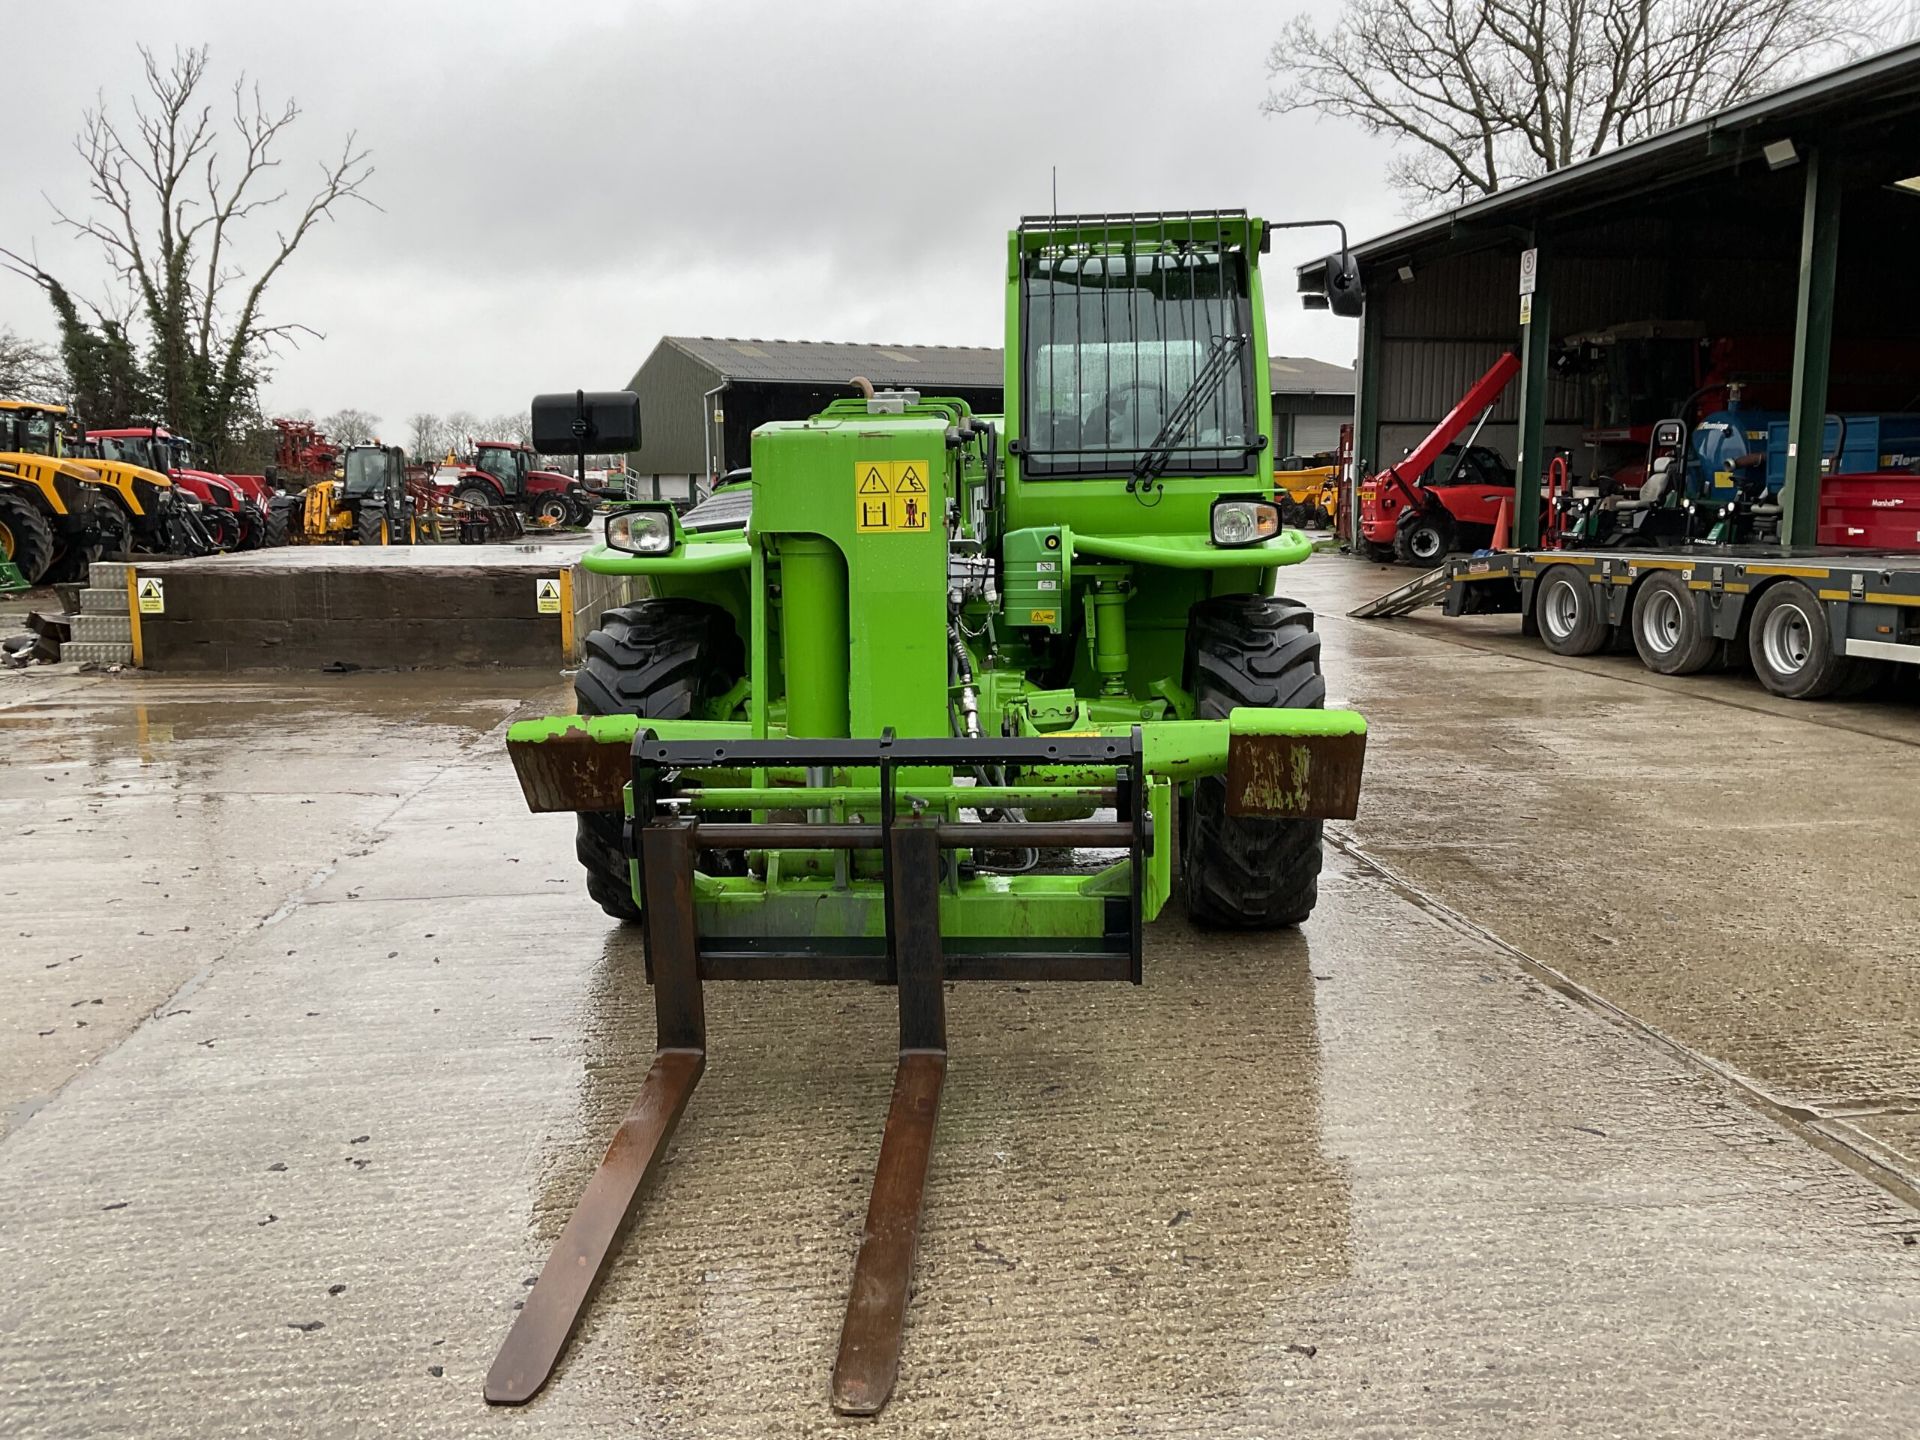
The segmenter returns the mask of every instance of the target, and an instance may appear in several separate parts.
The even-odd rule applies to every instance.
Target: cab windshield
[[[56,417],[47,412],[28,409],[0,410],[0,450],[50,456],[58,454]]]
[[[344,491],[349,496],[368,496],[383,493],[387,478],[386,452],[378,449],[354,450],[347,451],[344,463]]]
[[[1244,257],[1234,248],[1215,244],[1162,249],[1055,247],[1027,256],[1023,270],[1023,472],[1032,477],[1082,477],[1161,473],[1203,475],[1250,474],[1256,454],[1249,291]]]
[[[106,460],[128,463],[152,470],[164,471],[170,468],[166,456],[155,452],[160,449],[153,438],[144,436],[101,436],[98,440],[101,458]]]

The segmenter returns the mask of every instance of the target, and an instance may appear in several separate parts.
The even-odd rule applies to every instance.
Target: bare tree
[[[1891,31],[1890,15],[1858,0],[1348,0],[1342,17],[1324,32],[1305,15],[1293,16],[1267,57],[1272,88],[1260,108],[1272,116],[1308,111],[1353,121],[1400,144],[1388,178],[1415,212],[1468,201],[1755,96],[1858,53]]]
[[[53,347],[19,336],[10,329],[0,328],[0,398],[32,400],[50,403],[61,403],[67,399],[68,379],[64,365]]]
[[[444,434],[447,447],[463,457],[471,450],[473,441],[485,437],[481,420],[470,411],[458,410],[446,416]]]
[[[408,453],[416,459],[439,458],[442,424],[439,416],[430,412],[419,412],[409,417],[408,426],[409,441]]]
[[[92,208],[86,215],[54,207],[57,223],[98,243],[131,304],[125,314],[106,304],[91,307],[100,325],[137,318],[143,328],[154,405],[165,422],[202,440],[214,456],[243,423],[276,345],[319,333],[297,323],[271,323],[264,314],[265,292],[312,230],[346,202],[370,203],[361,192],[372,172],[367,152],[349,132],[336,157],[319,165],[319,179],[306,199],[289,201],[288,189],[272,190],[281,141],[302,113],[294,100],[273,108],[242,74],[230,88],[230,113],[216,121],[214,105],[201,101],[210,52],[204,47],[176,50],[168,67],[142,46],[147,100],[133,102],[131,129],[101,106],[86,113],[76,147],[86,167]],[[36,263],[8,250],[11,268],[43,285],[58,308],[65,289]],[[270,213],[278,214],[271,240],[248,244],[249,223]]]
[[[379,417],[360,409],[345,408],[326,417],[320,424],[320,428],[335,442],[342,445],[365,444],[378,439]]]
[[[490,418],[483,423],[484,438],[529,445],[531,441],[531,422],[530,411],[500,413]]]

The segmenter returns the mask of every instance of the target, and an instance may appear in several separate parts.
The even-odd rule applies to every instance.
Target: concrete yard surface
[[[1656,870],[1645,835],[1687,835],[1715,816],[1754,843],[1761,789],[1684,773],[1679,739],[1720,724],[1794,771],[1802,747],[1904,758],[1897,741],[1597,671],[1466,649],[1432,622],[1368,629],[1335,617],[1386,573],[1324,557],[1298,576],[1322,611],[1333,690],[1374,717],[1366,800],[1330,850],[1319,910],[1302,930],[1263,937],[1195,931],[1173,909],[1149,931],[1145,986],[968,984],[949,987],[950,1060],[898,1390],[877,1424],[833,1418],[826,1390],[893,1072],[893,992],[859,984],[709,985],[707,1074],[553,1383],[523,1410],[488,1410],[480,1377],[650,1061],[654,1024],[638,941],[584,898],[567,816],[528,816],[501,745],[507,715],[566,703],[553,671],[217,679],[24,675],[0,680],[4,1028],[6,1129],[0,1149],[0,1435],[386,1435],[929,1436],[1911,1436],[1920,1421],[1920,1213],[1761,1104],[1911,1096],[1913,981],[1895,962],[1899,886],[1848,882],[1848,903],[1787,923],[1806,892],[1792,867],[1733,906],[1698,873]],[[1774,789],[1771,833],[1810,869],[1837,863],[1834,789]],[[1870,826],[1904,824],[1896,768]],[[1629,807],[1654,813],[1685,805],[1627,844]],[[1630,788],[1617,778],[1624,736],[1647,760]]]

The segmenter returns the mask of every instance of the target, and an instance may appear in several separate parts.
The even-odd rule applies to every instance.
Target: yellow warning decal
[[[153,577],[140,577],[138,583],[138,611],[143,614],[165,614],[164,584],[161,579]]]
[[[1030,611],[1029,623],[1035,625],[1051,625],[1058,622],[1058,614],[1056,610],[1048,609],[1035,609]]]
[[[924,461],[869,460],[856,462],[854,469],[856,497],[856,530],[862,533],[924,533],[930,530],[927,473]]]

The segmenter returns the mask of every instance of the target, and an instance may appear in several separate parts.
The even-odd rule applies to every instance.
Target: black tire
[[[1784,580],[1766,590],[1753,608],[1748,627],[1749,651],[1755,675],[1769,692],[1784,698],[1808,700],[1863,692],[1877,677],[1874,669],[1851,657],[1835,654],[1824,606],[1808,587],[1796,580]]]
[[[239,514],[240,540],[237,548],[246,551],[262,548],[264,541],[263,525],[257,513],[244,505]]]
[[[356,515],[354,523],[354,534],[357,543],[364,546],[379,546],[390,542],[386,533],[386,516],[384,510],[368,505]]]
[[[290,537],[291,506],[275,505],[269,508],[266,520],[263,540],[264,546],[270,548],[283,546],[289,543]]]
[[[1394,558],[1399,564],[1429,569],[1439,566],[1455,546],[1456,532],[1454,523],[1446,511],[1410,512],[1404,516],[1396,532],[1393,547]]]
[[[544,496],[536,505],[534,514],[537,519],[550,520],[553,527],[563,527],[573,524],[573,507],[570,501],[563,495]]]
[[[129,518],[125,510],[115,501],[103,499],[94,502],[94,521],[98,542],[98,558],[105,561],[122,561],[132,558],[132,531]]]
[[[1555,565],[1538,578],[1534,596],[1534,610],[1541,640],[1552,653],[1573,657],[1591,655],[1603,649],[1609,642],[1611,628],[1594,588],[1581,568],[1568,565]]]
[[[696,718],[704,704],[732,687],[746,668],[744,651],[730,615],[716,607],[685,599],[653,599],[605,612],[584,643],[585,658],[574,676],[577,708],[582,715],[628,714],[657,719]],[[629,922],[640,918],[622,842],[624,817],[616,812],[579,812],[575,853],[587,873],[587,892],[610,915]],[[730,856],[703,855],[703,864],[718,869],[733,868]]]
[[[1181,884],[1188,917],[1201,925],[1239,929],[1270,929],[1296,925],[1307,919],[1316,904],[1324,830],[1323,821],[1228,816],[1224,776],[1196,779],[1184,815],[1181,855]],[[1205,600],[1190,611],[1188,677],[1198,718],[1223,718],[1235,707],[1322,708],[1326,696],[1320,665],[1321,644],[1310,608],[1291,600],[1241,595]]]
[[[1396,563],[1395,546],[1391,543],[1381,543],[1363,539],[1362,544],[1367,558],[1377,563],[1386,564]]]
[[[493,492],[483,487],[471,486],[458,490],[456,499],[469,506],[480,508],[489,507],[498,503],[498,499]]]
[[[1700,607],[1683,578],[1671,571],[1657,571],[1643,580],[1634,595],[1630,628],[1635,649],[1648,670],[1667,675],[1690,675],[1709,667],[1718,652],[1719,642],[1701,616]]]
[[[53,565],[57,549],[55,537],[49,522],[34,503],[18,493],[0,490],[0,557],[11,561],[30,584],[39,584]]]
[[[237,516],[226,510],[208,506],[203,512],[203,524],[212,547],[223,553],[231,553],[238,548],[241,536],[239,521]]]

